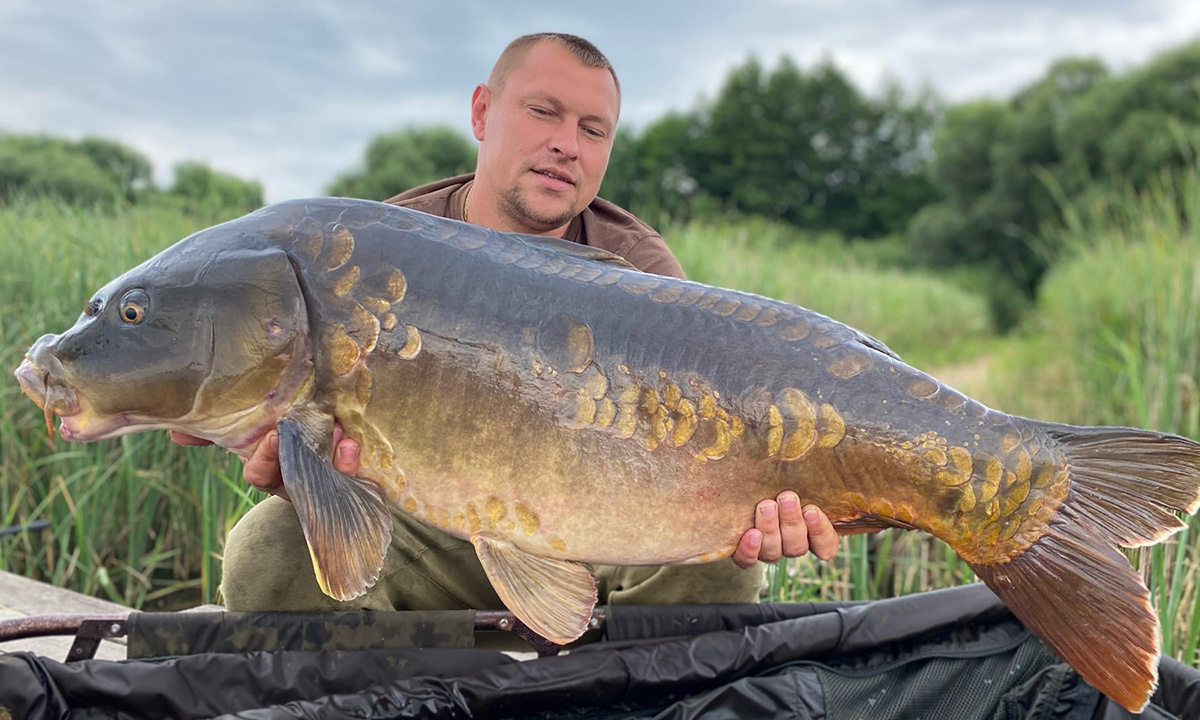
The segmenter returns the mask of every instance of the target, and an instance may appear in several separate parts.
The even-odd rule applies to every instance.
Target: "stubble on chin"
[[[525,200],[517,186],[511,186],[500,195],[503,209],[508,216],[522,225],[544,232],[558,228],[570,221],[576,214],[572,207],[568,206],[560,213],[553,215],[548,215],[535,211]]]

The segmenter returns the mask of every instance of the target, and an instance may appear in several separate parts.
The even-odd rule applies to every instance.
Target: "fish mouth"
[[[67,419],[80,413],[80,404],[78,396],[74,389],[58,380],[53,373],[40,367],[27,355],[14,373],[23,392],[43,410],[48,434],[53,437],[52,421],[55,414],[59,415],[65,425]]]
[[[56,414],[61,420],[57,431],[65,440],[81,442],[99,439],[128,424],[124,417],[99,418],[88,412],[75,389],[61,380],[52,370],[44,369],[27,355],[14,373],[23,392],[43,410],[48,435],[53,442],[54,434],[53,418]]]

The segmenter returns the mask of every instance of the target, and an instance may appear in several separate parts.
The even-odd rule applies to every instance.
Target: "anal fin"
[[[486,574],[506,607],[538,634],[558,644],[565,644],[579,637],[587,628],[597,597],[595,580],[590,570],[580,563],[538,556],[523,551],[510,542],[498,540],[477,533],[471,539]]]
[[[332,438],[309,437],[323,432],[324,423],[305,423],[305,418],[285,417],[278,422],[280,463],[284,485],[297,512],[310,552],[317,581],[323,592],[339,601],[348,601],[361,595],[378,580],[392,535],[392,517],[380,489],[371,480],[351,478],[339,472],[313,448],[329,444]]]
[[[833,526],[838,535],[842,536],[878,532],[886,529],[893,528],[908,530],[917,530],[917,526],[892,518],[868,513],[852,519],[834,522]]]

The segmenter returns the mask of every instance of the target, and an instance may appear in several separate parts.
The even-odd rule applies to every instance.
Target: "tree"
[[[1069,57],[1053,64],[1044,76],[1004,102],[976,101],[949,108],[934,136],[931,175],[946,194],[945,209],[923,213],[908,229],[913,251],[934,264],[952,265],[985,261],[1031,296],[1050,261],[1045,248],[1031,243],[1042,223],[1058,218],[1061,203],[1093,190],[1097,183],[1109,187],[1126,183],[1143,186],[1165,168],[1182,167],[1200,144],[1200,43],[1194,43],[1154,59],[1144,67],[1113,77],[1098,59]],[[970,222],[948,221],[951,213]]]
[[[385,200],[403,191],[431,181],[472,171],[476,161],[476,147],[460,133],[446,126],[428,127],[414,127],[373,138],[365,152],[363,169],[344,173],[331,184],[328,191],[333,195],[379,200]]]
[[[623,128],[618,131],[610,157],[610,163],[600,192],[601,196],[646,218],[673,217],[679,219],[687,219],[702,191],[696,178],[692,175],[694,163],[693,138],[697,128],[696,114],[690,113],[669,113],[650,125],[639,136]]]
[[[909,96],[892,84],[882,98],[865,98],[832,63],[822,63],[807,73],[786,57],[770,72],[754,57],[730,72],[716,98],[685,113],[670,113],[638,135],[618,134],[605,196],[638,211],[655,210],[679,217],[695,206],[717,207],[782,219],[807,228],[836,230],[846,235],[875,236],[902,229],[914,211],[937,194],[923,171],[934,114],[932,93]]]
[[[1058,138],[1063,156],[1079,176],[1091,178],[1120,178],[1137,186],[1144,185],[1164,167],[1183,167],[1195,149],[1187,146],[1200,128],[1200,72],[1200,40],[1157,56],[1146,65],[1119,76],[1105,77],[1075,98],[1062,122]]]
[[[141,153],[117,142],[102,138],[91,137],[82,139],[77,147],[92,160],[96,166],[111,178],[114,184],[124,189],[126,200],[134,200],[134,192],[150,186],[152,179],[152,166],[149,160]]]
[[[174,165],[174,181],[167,194],[178,199],[191,209],[225,211],[241,214],[255,210],[263,205],[263,190],[260,182],[242,179],[232,175],[215,171],[205,163],[194,161],[186,161]]]
[[[913,93],[906,92],[896,81],[886,83],[882,96],[875,101],[879,114],[878,121],[870,133],[872,141],[866,145],[867,155],[863,165],[863,179],[858,201],[860,212],[879,233],[887,234],[902,233],[913,216],[919,209],[939,199],[941,193],[928,172],[932,132],[942,104],[932,89],[926,86]]]
[[[1004,104],[987,100],[959,105],[948,109],[933,140],[933,161],[931,169],[934,176],[943,186],[950,202],[960,206],[969,206],[992,189],[994,176],[993,163],[993,149],[1010,112]]]
[[[1002,288],[1015,288],[1031,298],[1057,249],[1037,239],[1045,222],[1058,222],[1063,206],[1089,193],[1128,184],[1141,188],[1167,171],[1193,160],[1200,141],[1200,41],[1161,55],[1145,66],[1120,75],[1111,75],[1100,61],[1090,58],[1067,58],[1054,63],[1043,76],[1005,102],[975,101],[948,109],[934,136],[931,176],[947,197],[941,205],[924,209],[909,223],[908,238],[913,254],[932,264],[985,266]],[[1006,327],[1015,316],[994,304],[999,326]]]
[[[70,203],[87,204],[111,202],[115,200],[133,201],[136,189],[149,181],[151,170],[150,162],[136,150],[112,141],[92,138],[77,142],[41,135],[0,134],[0,201],[9,201],[20,195],[56,197]]]

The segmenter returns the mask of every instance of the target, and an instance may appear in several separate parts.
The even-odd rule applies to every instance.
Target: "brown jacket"
[[[620,256],[642,271],[660,275],[683,278],[683,270],[658,233],[630,213],[611,203],[597,197],[569,225],[563,239],[603,249]],[[386,201],[391,204],[461,221],[468,188],[475,175],[471,173],[432,183],[408,190]]]

